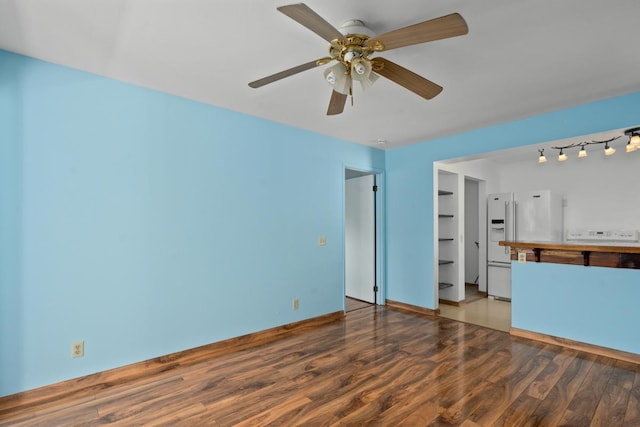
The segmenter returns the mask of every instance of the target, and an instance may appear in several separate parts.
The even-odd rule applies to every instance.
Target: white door
[[[374,214],[375,205],[373,188],[374,184],[374,175],[367,175],[355,178],[347,179],[345,183],[345,278],[346,296],[369,302],[374,304],[375,246],[374,229],[375,225]]]

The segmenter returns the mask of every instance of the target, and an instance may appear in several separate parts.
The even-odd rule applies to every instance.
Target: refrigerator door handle
[[[509,262],[510,263],[501,262],[489,261],[487,264],[488,267],[504,268],[509,269],[511,268],[511,263]]]
[[[518,203],[514,200],[513,207],[513,218],[512,222],[513,232],[513,241],[517,241],[517,233],[516,235],[517,229],[517,222],[516,224],[517,218],[517,213]]]
[[[505,240],[510,240],[510,236],[508,235],[509,231],[508,224],[508,215],[507,217],[509,205],[509,201],[505,201],[505,210],[504,214],[505,222]],[[504,253],[507,254],[509,249],[509,248],[505,246],[504,249]]]

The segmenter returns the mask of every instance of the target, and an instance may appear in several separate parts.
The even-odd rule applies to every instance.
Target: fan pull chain
[[[353,108],[354,104],[353,97],[352,87],[349,88],[349,92],[351,99],[351,105]]]

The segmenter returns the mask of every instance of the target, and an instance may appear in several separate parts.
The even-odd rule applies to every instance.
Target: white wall
[[[479,186],[478,182],[470,179],[465,179],[465,192],[464,196],[465,200],[464,207],[466,220],[464,224],[465,244],[464,243],[465,257],[465,269],[464,280],[468,283],[473,283],[479,274],[479,247],[476,246],[475,242],[479,242],[480,236],[480,226],[479,221],[471,220],[479,217],[479,210],[486,205],[480,203],[479,196]]]
[[[451,162],[434,162],[434,168],[437,168],[455,173],[461,174],[469,178],[487,182],[487,194],[500,191],[499,182],[500,176],[496,167],[496,163],[490,161],[485,159],[476,159],[474,160]]]
[[[587,158],[579,159],[575,150],[568,152],[569,158],[566,162],[558,162],[550,149],[545,151],[548,161],[542,164],[537,163],[537,153],[532,151],[531,160],[502,165],[498,165],[500,191],[516,191],[550,189],[562,195],[565,200],[564,217],[564,229],[595,228],[622,229],[633,229],[640,230],[640,189],[638,185],[638,176],[640,168],[640,151],[629,153],[624,152],[624,144],[617,144],[617,152],[611,156],[604,156],[601,147],[593,147]]]

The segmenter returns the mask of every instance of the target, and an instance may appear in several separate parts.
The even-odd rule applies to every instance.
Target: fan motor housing
[[[338,30],[345,36],[352,35],[360,35],[369,38],[374,37],[375,33],[365,25],[363,21],[356,19],[351,19],[343,23]]]
[[[330,57],[339,61],[346,65],[356,58],[366,58],[374,51],[365,44],[374,34],[361,20],[353,19],[343,23],[339,29],[340,32],[346,36],[342,39],[336,39],[331,42],[329,53]]]

